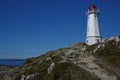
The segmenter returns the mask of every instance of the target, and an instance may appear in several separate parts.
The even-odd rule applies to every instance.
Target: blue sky
[[[57,49],[62,47],[66,47],[74,43],[79,42],[85,42],[86,33],[87,19],[85,13],[87,10],[88,6],[92,5],[92,4],[96,5],[99,9],[100,11],[99,20],[101,32],[103,38],[120,35],[120,0],[0,0],[0,58],[26,58],[31,57],[38,56],[45,53],[45,52]]]

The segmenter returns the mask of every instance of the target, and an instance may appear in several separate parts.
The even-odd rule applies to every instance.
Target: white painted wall
[[[99,43],[101,41],[101,37],[99,28],[98,17],[98,12],[93,12],[89,14],[87,14],[88,21],[87,19],[87,31],[86,42],[89,46],[90,45],[97,43],[99,39]]]

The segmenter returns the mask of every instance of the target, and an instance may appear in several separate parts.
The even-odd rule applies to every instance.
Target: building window
[[[88,39],[87,42],[88,44]]]
[[[97,39],[97,42],[99,42],[99,39]]]

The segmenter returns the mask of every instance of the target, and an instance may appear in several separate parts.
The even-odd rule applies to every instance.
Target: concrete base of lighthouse
[[[101,41],[101,37],[99,36],[89,36],[91,37],[87,37],[86,42],[89,46],[90,45],[97,43]]]

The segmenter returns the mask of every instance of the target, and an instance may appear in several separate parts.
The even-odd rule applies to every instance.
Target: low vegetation
[[[116,72],[115,74],[114,69],[110,69],[112,67],[108,66],[108,67],[106,67],[107,64],[102,63],[102,64],[98,62],[97,64],[97,60],[101,61],[103,60],[111,65],[112,65],[116,66],[113,68],[119,67],[120,67],[120,41],[116,42],[113,38],[113,40],[110,40],[98,43],[94,45],[90,46],[87,45],[83,43],[75,44],[67,48],[60,48],[60,49],[48,52],[45,54],[41,56],[36,57],[27,59],[25,63],[18,69],[18,73],[14,74],[15,76],[15,80],[21,80],[22,76],[25,76],[25,79],[27,76],[34,75],[34,77],[32,77],[29,79],[27,80],[101,80],[98,78],[99,77],[92,74],[91,73],[91,72],[84,68],[84,69],[80,67],[80,66],[76,64],[78,63],[74,64],[74,60],[81,60],[79,59],[86,57],[84,56],[89,56],[91,55],[95,57],[96,58],[96,65],[100,66],[101,70],[103,68],[111,73],[116,76]],[[52,64],[54,64],[54,67],[50,68],[51,65]],[[120,79],[118,73],[118,80]],[[47,71],[50,69],[52,69],[49,72]],[[74,54],[76,55],[71,55]],[[120,70],[119,68],[117,69]]]

